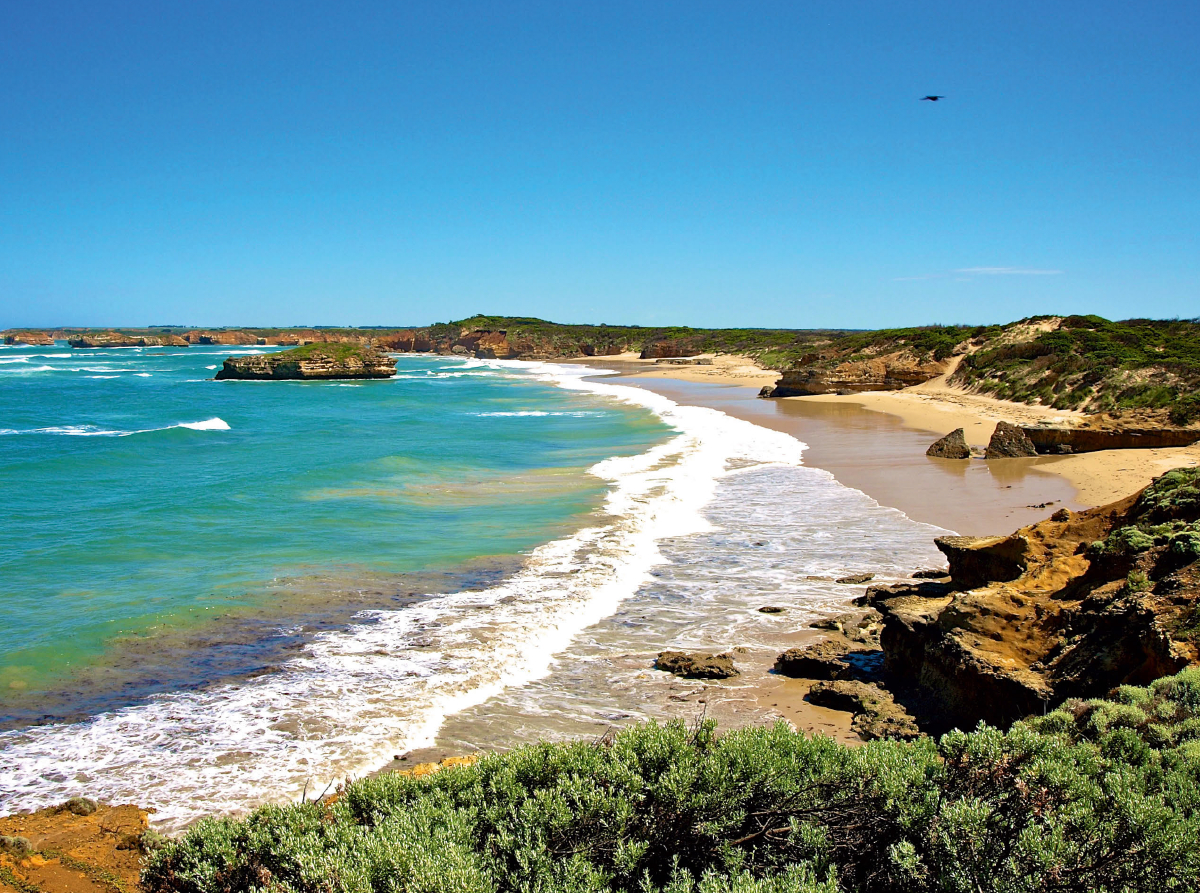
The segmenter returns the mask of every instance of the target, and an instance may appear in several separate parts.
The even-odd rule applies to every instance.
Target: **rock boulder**
[[[1022,428],[1000,421],[996,426],[985,452],[985,459],[1034,457],[1038,455],[1036,447]]]
[[[655,668],[686,678],[707,679],[722,679],[739,675],[739,671],[734,666],[732,657],[729,653],[715,654],[693,652],[665,651],[660,652],[654,664]]]
[[[960,427],[933,443],[927,450],[926,455],[930,457],[952,459],[970,459],[970,448],[966,441],[964,429]]]

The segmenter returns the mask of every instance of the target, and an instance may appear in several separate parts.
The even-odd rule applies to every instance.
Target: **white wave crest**
[[[211,430],[230,430],[230,427],[223,419],[215,418],[197,422],[180,423],[154,428],[126,430],[107,429],[92,425],[53,426],[29,429],[0,429],[0,435],[46,435],[123,437],[176,429],[186,429],[202,431]]]
[[[188,423],[181,423],[175,427],[179,427],[194,430],[230,430],[230,426],[223,420],[218,417],[215,417],[210,419],[198,422]]]

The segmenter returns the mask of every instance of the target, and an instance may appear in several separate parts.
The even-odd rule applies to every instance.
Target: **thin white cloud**
[[[1007,267],[974,267],[954,270],[958,273],[977,275],[1062,275],[1063,270]]]

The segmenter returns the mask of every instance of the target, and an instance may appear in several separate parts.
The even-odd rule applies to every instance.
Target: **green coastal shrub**
[[[783,724],[716,735],[712,725],[648,724],[625,730],[608,741],[536,745],[419,779],[392,774],[352,783],[334,803],[261,808],[244,820],[205,820],[149,857],[142,882],[150,893],[232,893],[236,891],[384,893],[496,893],[500,891],[672,893],[852,893],[1026,893],[1058,891],[1186,891],[1200,884],[1200,672],[1192,669],[1144,688],[1122,687],[1112,699],[1074,702],[1003,732],[987,727],[911,742],[877,741],[855,749],[794,732]]]
[[[1200,320],[1133,320],[1114,322],[1095,316],[1066,316],[1055,331],[1043,332],[1029,342],[1005,343],[1003,337],[982,345],[978,351],[966,357],[954,379],[1009,400],[1040,403],[1062,409],[1083,408],[1090,412],[1144,409],[1166,410],[1173,425],[1189,425],[1200,417]],[[1038,322],[1037,317],[1022,322]]]

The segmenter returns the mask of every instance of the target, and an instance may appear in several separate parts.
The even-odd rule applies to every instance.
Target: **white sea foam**
[[[176,429],[188,429],[201,431],[210,430],[230,430],[230,426],[221,418],[213,418],[203,421],[179,423],[160,427],[134,430],[107,429],[92,425],[53,426],[28,429],[0,429],[0,435],[39,435],[122,437]]]

